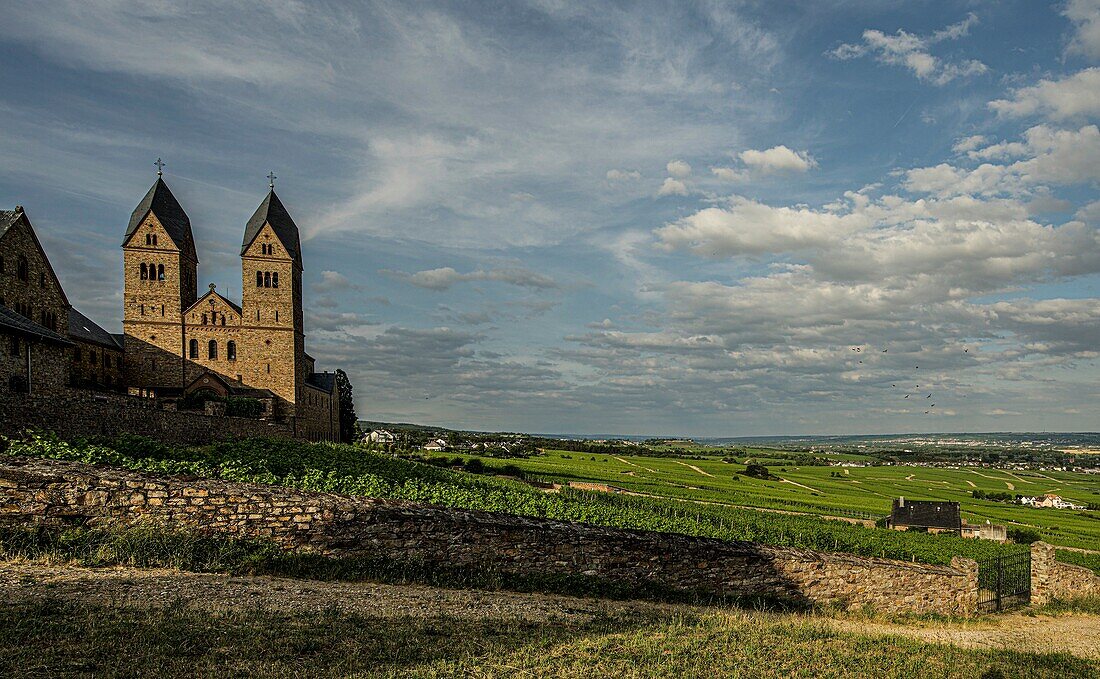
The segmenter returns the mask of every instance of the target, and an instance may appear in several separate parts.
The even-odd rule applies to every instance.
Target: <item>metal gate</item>
[[[983,612],[1000,611],[1017,606],[1025,605],[1030,602],[1031,579],[1031,558],[1030,549],[1016,553],[992,557],[978,561],[978,573],[979,587],[978,610]]]

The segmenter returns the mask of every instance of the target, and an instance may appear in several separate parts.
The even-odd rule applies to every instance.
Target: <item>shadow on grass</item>
[[[472,620],[447,617],[376,617],[331,609],[319,611],[281,612],[259,609],[216,612],[176,605],[160,608],[90,604],[54,599],[0,606],[0,676],[23,677],[100,676],[123,677],[178,676],[250,677],[379,675],[398,674],[425,664],[450,666],[520,651],[534,655],[582,636],[621,632],[662,621],[654,614],[635,612],[630,619],[599,615],[585,622],[556,621],[550,624],[503,618]]]

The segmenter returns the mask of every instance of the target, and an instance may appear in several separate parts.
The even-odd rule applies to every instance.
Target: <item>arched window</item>
[[[262,287],[263,283],[263,276],[262,272],[258,271],[256,273],[256,286],[258,287]]]
[[[222,314],[220,318],[220,325],[225,327],[226,323],[226,319],[225,314]]]
[[[208,323],[208,316],[205,312],[202,315],[202,325],[207,325]]]
[[[158,238],[156,234],[152,234],[152,245],[155,246],[158,244]]]
[[[275,311],[275,321],[278,322],[279,320],[279,312],[277,308]]]
[[[165,281],[165,272],[163,263],[157,266],[157,280],[161,281]]]
[[[0,274],[6,273],[5,272],[4,259],[2,255],[0,255]]]
[[[147,246],[152,244],[152,235],[147,233],[145,238],[146,244]]]
[[[194,359],[198,359],[199,348],[198,339],[191,339],[189,342],[189,358]]]
[[[40,288],[45,288],[46,286],[46,276],[45,272],[40,272],[39,282]]]
[[[227,344],[227,360],[236,360],[236,345],[235,341],[231,340]]]
[[[279,286],[279,276],[278,272],[274,272],[272,275],[272,287],[274,288],[278,288]]]
[[[264,287],[271,287],[271,273],[269,272],[265,272],[264,275]]]
[[[20,255],[18,262],[17,272],[17,276],[20,281],[27,282],[29,279],[29,263],[25,256]]]
[[[147,264],[143,262],[140,265],[140,280],[148,280],[148,275]]]
[[[216,340],[210,340],[208,344],[208,358],[212,360],[217,359],[218,355],[218,346]]]

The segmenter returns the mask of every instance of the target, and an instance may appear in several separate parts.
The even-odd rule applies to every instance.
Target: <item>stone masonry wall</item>
[[[1056,554],[1054,546],[1043,542],[1036,542],[1031,545],[1031,603],[1038,605],[1048,603],[1051,599],[1069,600],[1100,594],[1100,577],[1085,567],[1057,562],[1055,558]]]
[[[198,444],[252,437],[274,437],[295,438],[294,424],[247,418],[209,416],[196,412],[159,410],[151,400],[123,395],[97,393],[79,389],[66,389],[57,394],[44,395],[13,393],[0,389],[0,434],[11,436],[28,429],[54,432],[64,438],[96,436],[114,436],[127,433],[140,433],[169,443]]]
[[[156,476],[88,465],[10,457],[0,459],[0,523],[27,524],[155,520],[226,534],[267,538],[289,548],[335,557],[385,557],[450,567],[488,567],[518,575],[578,575],[626,585],[645,585],[726,596],[765,597],[849,608],[869,607],[878,611],[969,615],[977,608],[977,570],[975,562],[957,558],[950,568],[654,532],[615,529],[589,525],[329,494],[309,493],[276,487]]]

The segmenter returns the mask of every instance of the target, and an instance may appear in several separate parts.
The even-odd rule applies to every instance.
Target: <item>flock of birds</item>
[[[937,406],[933,401],[923,413],[927,415],[933,413],[933,409]],[[851,347],[851,350],[857,354],[863,354],[863,346]],[[930,392],[924,397],[926,401],[933,399],[934,392]],[[905,394],[904,399],[916,398],[912,392]],[[888,348],[880,349],[883,354],[888,353]],[[920,389],[920,385],[916,384],[914,389],[918,390]],[[967,348],[963,348],[964,353],[968,353],[969,349]],[[896,389],[898,385],[895,383],[890,386]],[[919,370],[919,365],[914,367],[914,370]],[[861,358],[858,363],[863,365],[863,361]]]

